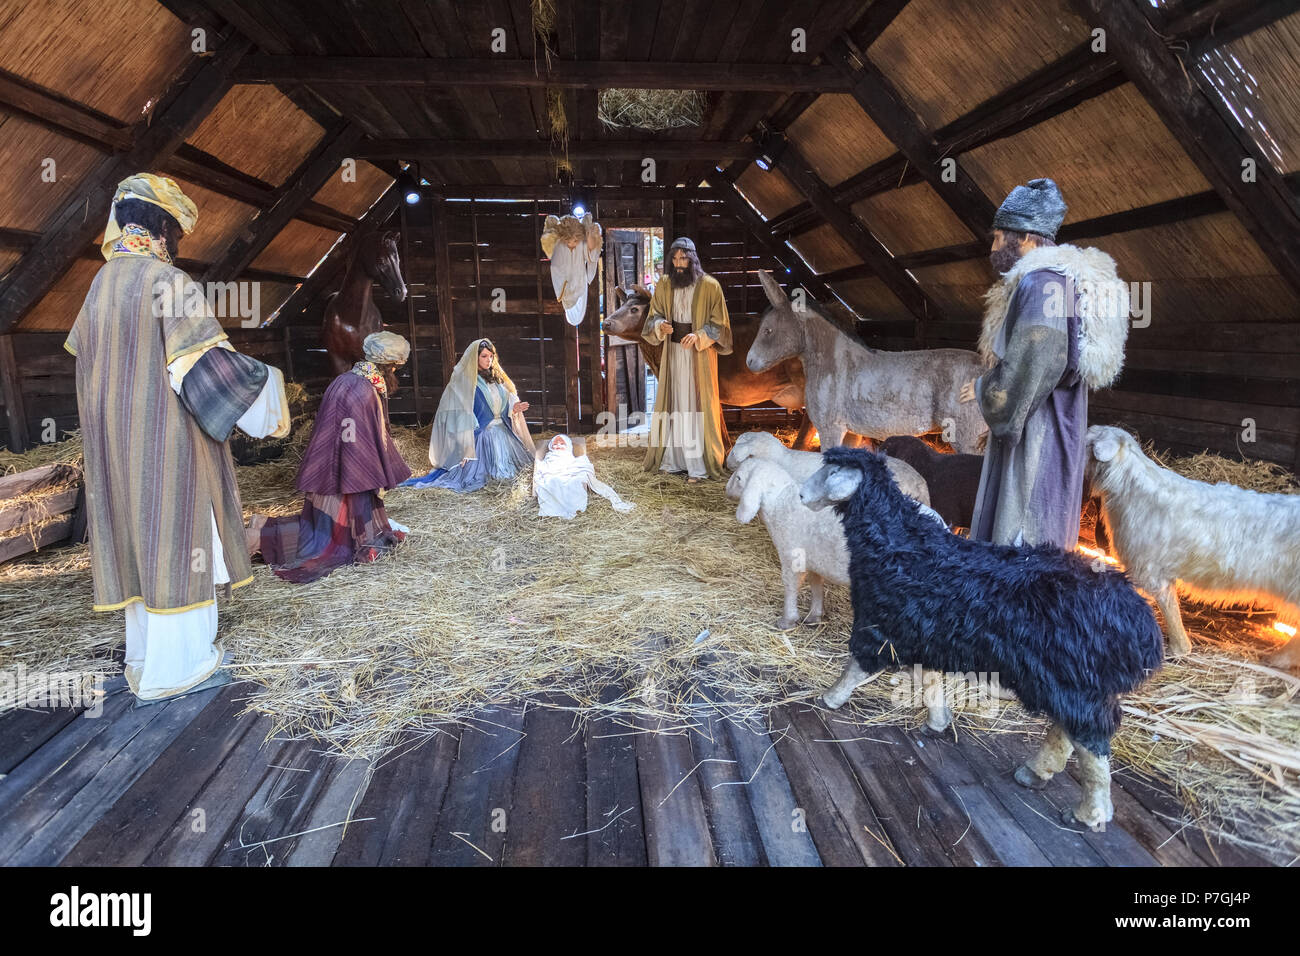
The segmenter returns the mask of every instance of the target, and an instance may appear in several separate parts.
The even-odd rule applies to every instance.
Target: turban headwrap
[[[403,337],[392,332],[383,331],[367,335],[363,342],[363,352],[366,360],[378,364],[404,364],[409,357],[410,345]]]
[[[101,248],[103,254],[107,260],[114,245],[121,236],[121,230],[116,219],[116,204],[124,199],[136,199],[160,207],[175,218],[186,236],[192,232],[197,220],[197,208],[193,201],[183,193],[175,181],[169,178],[141,172],[124,180],[118,186],[113,198]]]

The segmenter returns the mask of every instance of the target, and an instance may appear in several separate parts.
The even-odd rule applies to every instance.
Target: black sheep
[[[850,554],[849,576],[854,616],[849,662],[838,683],[823,696],[827,706],[840,707],[859,683],[886,667],[915,665],[948,673],[995,673],[1001,686],[1012,688],[1027,710],[1048,716],[1054,723],[1041,750],[1016,772],[1017,782],[1037,788],[1061,770],[1077,745],[1083,780],[1083,797],[1073,816],[1090,827],[1099,827],[1113,816],[1108,786],[1110,741],[1120,722],[1119,696],[1138,687],[1161,663],[1162,637],[1152,610],[1120,571],[1052,547],[1009,547],[977,542],[949,533],[921,514],[891,481],[882,456],[865,450],[839,447],[825,452],[825,465],[804,484],[800,498],[811,508],[834,504],[842,520]]]
[[[951,527],[970,528],[982,470],[983,456],[972,454],[947,454],[936,451],[922,440],[912,436],[893,436],[881,443],[878,450],[886,455],[903,461],[912,466],[926,482],[932,506]]]

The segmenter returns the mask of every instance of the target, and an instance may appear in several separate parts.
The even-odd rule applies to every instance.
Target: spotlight
[[[419,185],[411,174],[404,169],[397,177],[397,183],[405,202],[409,204],[413,205],[419,202],[421,198],[421,194]]]
[[[766,172],[776,165],[785,147],[785,140],[783,136],[768,129],[764,128],[760,133],[758,140],[759,153],[755,160],[756,165]]]
[[[580,202],[573,207],[573,215],[579,219],[583,218],[586,212],[585,208]]]

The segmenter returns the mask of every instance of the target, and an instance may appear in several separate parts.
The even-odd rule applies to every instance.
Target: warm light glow
[[[1079,551],[1091,557],[1099,559],[1110,565],[1118,565],[1118,561],[1114,558],[1097,549],[1088,547],[1081,544],[1077,547]]]
[[[1289,637],[1294,637],[1297,632],[1297,628],[1293,626],[1280,621],[1275,621],[1273,625],[1273,629]]]

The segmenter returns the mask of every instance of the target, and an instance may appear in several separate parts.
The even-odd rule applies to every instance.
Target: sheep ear
[[[785,293],[770,273],[764,270],[759,270],[759,277],[771,305],[779,309],[789,308],[789,300]]]
[[[1092,453],[1094,458],[1099,461],[1104,462],[1112,460],[1119,451],[1120,446],[1118,441],[1115,437],[1108,435],[1093,442],[1092,447]]]
[[[737,508],[736,516],[739,523],[744,524],[750,523],[757,514],[761,504],[762,492],[761,483],[751,482],[744,487],[741,494],[740,502]]]
[[[855,469],[840,467],[834,467],[826,477],[826,487],[829,499],[833,501],[843,501],[848,499],[856,492],[863,477],[862,473]]]

